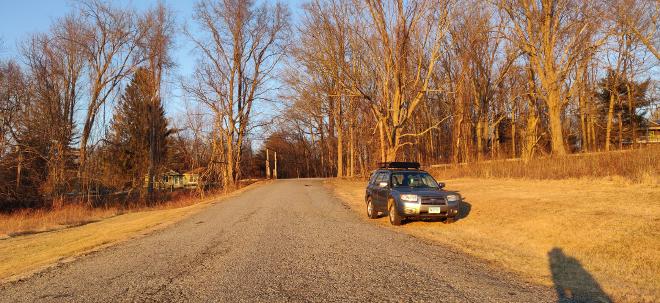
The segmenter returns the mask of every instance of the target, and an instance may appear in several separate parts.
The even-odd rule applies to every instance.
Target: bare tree
[[[562,155],[566,153],[564,142],[562,118],[563,112],[571,93],[571,84],[566,82],[583,52],[599,46],[604,42],[604,38],[593,41],[595,35],[602,22],[598,19],[599,9],[595,2],[570,0],[544,0],[540,1],[502,0],[500,6],[511,21],[510,37],[524,53],[539,83],[537,93],[544,100],[547,107],[551,137],[552,153]]]
[[[99,111],[111,96],[116,93],[125,79],[133,73],[135,67],[141,63],[143,59],[138,56],[138,42],[142,34],[135,21],[135,15],[132,10],[114,7],[100,0],[90,0],[81,3],[80,14],[84,21],[81,35],[76,38],[77,46],[83,51],[86,61],[90,91],[82,126],[82,130],[80,138],[79,165],[78,176],[83,185],[87,184],[87,160],[90,137]]]
[[[47,170],[42,192],[47,195],[57,197],[70,187],[70,177],[67,170],[72,162],[72,145],[76,131],[76,123],[74,115],[81,93],[79,88],[84,64],[84,56],[76,44],[74,39],[80,36],[80,22],[73,16],[68,16],[54,24],[49,34],[34,34],[23,47],[23,52],[32,81],[30,85],[34,98],[28,106],[30,114],[25,117],[32,124],[26,127],[18,144],[22,146],[22,150],[39,156],[46,164]],[[33,142],[19,142],[28,140]]]
[[[412,143],[402,141],[404,137],[418,135],[403,133],[404,128],[428,93],[430,81],[441,51],[442,41],[447,28],[448,4],[443,1],[414,1],[410,2],[398,1],[366,1],[368,27],[374,30],[362,33],[364,41],[376,43],[370,47],[370,63],[378,68],[376,81],[380,90],[378,95],[366,95],[362,90],[362,96],[370,101],[373,113],[377,118],[381,142],[381,161],[394,161],[397,157],[397,151],[403,146]],[[374,39],[369,38],[373,33]]]
[[[252,1],[227,0],[221,1],[205,1],[198,2],[195,11],[195,17],[202,35],[188,34],[200,53],[199,62],[191,83],[186,84],[184,88],[195,98],[207,106],[214,113],[214,148],[211,169],[216,171],[225,185],[233,186],[240,176],[241,152],[251,122],[254,101],[265,97],[268,92],[267,84],[274,70],[284,54],[284,43],[287,35],[289,14],[288,9],[282,4],[269,5],[265,3],[258,6]]]

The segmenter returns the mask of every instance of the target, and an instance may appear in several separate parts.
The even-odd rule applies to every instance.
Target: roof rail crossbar
[[[420,169],[420,164],[417,162],[381,162],[379,163],[378,163],[380,168],[393,169]]]

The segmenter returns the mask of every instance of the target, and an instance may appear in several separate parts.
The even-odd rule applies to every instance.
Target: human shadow
[[[611,298],[605,293],[598,283],[588,271],[584,269],[578,260],[572,257],[565,255],[562,249],[555,247],[548,254],[550,270],[557,295],[559,303],[577,302],[612,302]]]

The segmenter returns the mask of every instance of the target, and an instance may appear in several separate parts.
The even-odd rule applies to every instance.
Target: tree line
[[[99,0],[80,0],[67,15],[54,21],[47,31],[33,34],[20,43],[19,55],[0,62],[0,210],[54,205],[75,199],[97,204],[96,197],[106,192],[133,194],[153,203],[156,178],[168,170],[200,172],[200,189],[234,187],[241,178],[265,176],[265,148],[278,152],[279,177],[346,176],[366,175],[380,161],[413,160],[427,164],[468,162],[504,158],[531,158],[540,155],[633,148],[640,130],[651,119],[658,119],[658,2],[650,0],[535,0],[430,0],[426,1],[308,0],[293,19],[288,5],[268,1],[202,0],[196,3],[189,24],[178,23],[174,11],[162,3],[142,11]],[[195,67],[191,75],[174,76],[177,59],[172,56],[178,41],[188,41],[194,48]],[[169,117],[164,105],[172,82],[184,92],[183,113]]]
[[[58,205],[70,201],[84,201],[92,205],[107,202],[107,193],[122,193],[125,200],[136,195],[139,200],[154,203],[155,185],[160,175],[170,170],[181,172],[196,170],[202,175],[200,190],[212,187],[232,187],[240,177],[240,167],[251,154],[245,144],[254,125],[251,119],[253,103],[268,94],[266,85],[284,52],[284,41],[289,29],[289,9],[281,4],[257,3],[253,1],[200,1],[195,4],[192,25],[196,30],[187,30],[175,20],[174,11],[162,2],[142,11],[100,0],[76,1],[71,12],[53,22],[47,31],[33,34],[19,44],[19,54],[0,63],[0,210]],[[176,63],[172,50],[182,38],[194,43],[197,62],[193,75],[174,80],[196,104],[185,115],[167,117],[163,100]]]
[[[378,161],[407,160],[428,164],[473,162],[490,159],[519,158],[526,160],[536,156],[635,148],[641,132],[649,120],[658,119],[658,22],[660,7],[657,1],[627,0],[583,1],[561,0],[377,1],[330,0],[309,2],[303,6],[301,19],[284,76],[288,89],[283,97],[289,102],[272,139],[280,145],[296,146],[293,157],[299,161],[288,174],[308,176],[353,176],[367,174]]]

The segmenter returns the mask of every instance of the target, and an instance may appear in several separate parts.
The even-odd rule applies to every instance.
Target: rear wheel
[[[395,203],[391,202],[393,203],[389,203],[388,214],[391,225],[398,226],[402,224],[402,218],[398,213]]]
[[[367,213],[369,218],[372,219],[376,219],[378,214],[377,213],[374,208],[373,204],[372,199],[370,196],[367,201]]]

